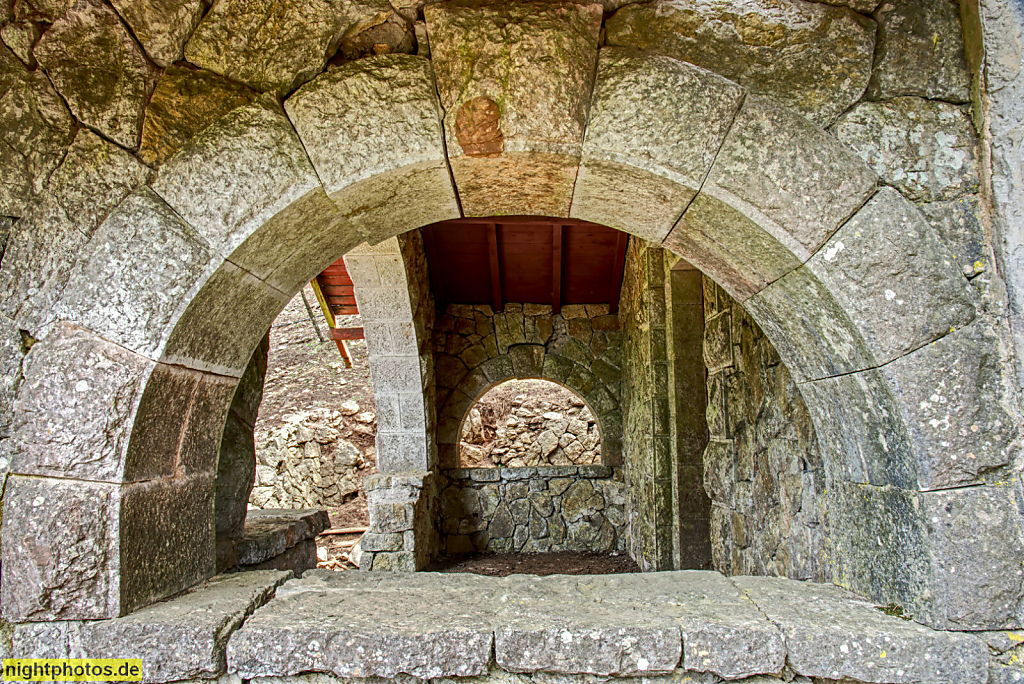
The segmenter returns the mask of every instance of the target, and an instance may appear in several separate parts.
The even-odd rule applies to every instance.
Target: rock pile
[[[601,439],[596,419],[582,400],[572,397],[568,406],[556,405],[542,399],[530,398],[520,395],[513,400],[511,413],[501,426],[487,425],[478,406],[471,409],[464,426],[460,449],[462,466],[468,468],[494,465],[510,467],[563,466],[598,464],[601,456]]]
[[[256,481],[249,503],[259,508],[309,508],[340,505],[360,491],[362,487],[359,469],[368,461],[373,459],[372,447],[363,450],[343,437],[344,417],[342,412],[320,408],[286,415],[281,426],[257,436],[257,449]],[[363,422],[367,415],[360,414],[357,419]]]

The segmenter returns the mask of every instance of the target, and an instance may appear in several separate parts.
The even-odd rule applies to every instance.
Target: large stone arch
[[[11,470],[3,524],[3,611],[13,621],[108,618],[191,586],[214,572],[213,487],[219,433],[237,381],[265,329],[300,284],[363,241],[373,243],[461,213],[447,159],[465,155],[452,135],[442,136],[440,100],[448,121],[481,88],[435,84],[429,60],[381,55],[330,70],[300,89],[282,108],[269,97],[238,107],[199,134],[161,167],[155,180],[132,193],[103,223],[74,272],[51,332],[30,350],[16,406]],[[1005,443],[977,451],[974,461],[953,458],[974,439],[968,425],[982,396],[967,391],[947,397],[946,420],[958,421],[956,446],[941,443],[921,390],[938,371],[971,388],[992,361],[997,330],[977,316],[978,304],[918,211],[815,125],[703,69],[668,58],[604,48],[591,101],[587,70],[560,71],[557,60],[545,62],[544,78],[571,82],[570,94],[585,104],[551,109],[576,124],[559,127],[564,139],[539,141],[510,129],[504,141],[523,168],[522,194],[502,197],[504,212],[529,214],[571,185],[569,215],[609,225],[668,247],[705,271],[750,309],[798,380],[822,443],[838,518],[833,526],[835,581],[883,601],[898,600],[930,624],[974,629],[1016,626],[1021,572],[1001,573],[985,556],[1015,559],[1021,553],[1010,535],[988,536],[986,525],[1018,527],[1014,480],[984,481],[985,468],[1005,463]],[[460,165],[459,193],[502,172],[503,158],[475,157]],[[456,56],[439,40],[431,48],[449,76]],[[987,539],[986,554],[972,548],[979,534]],[[550,162],[560,170],[554,176],[535,171]],[[973,578],[972,586],[949,581],[953,575]],[[534,105],[508,97],[508,109]]]

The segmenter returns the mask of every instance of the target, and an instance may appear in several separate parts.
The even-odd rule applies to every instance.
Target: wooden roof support
[[[563,226],[558,224],[552,226],[552,286],[551,305],[553,314],[559,314],[561,305],[562,255],[562,248]]]
[[[629,237],[627,233],[619,233],[617,237],[615,256],[612,270],[608,278],[608,297],[610,313],[614,314],[618,312],[619,297],[621,289],[625,259]]]
[[[501,286],[501,273],[498,255],[497,238],[497,228],[496,224],[492,223],[487,226],[487,231],[492,298],[492,305],[495,312],[497,313],[502,311],[504,305]]]

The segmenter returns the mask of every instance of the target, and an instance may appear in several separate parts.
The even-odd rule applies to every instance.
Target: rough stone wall
[[[261,508],[299,509],[341,505],[348,496],[360,490],[358,470],[364,462],[363,453],[356,445],[342,437],[342,413],[335,410],[320,409],[293,414],[284,424],[263,437],[263,442],[256,445],[255,485],[249,498],[252,505]]]
[[[625,511],[625,487],[621,469],[607,466],[459,469],[444,471],[439,499],[440,526],[442,547],[447,554],[463,554],[477,551],[530,553],[561,551],[590,552],[625,551],[627,536],[627,517]]]
[[[827,554],[827,515],[824,468],[810,417],[792,377],[766,336],[741,306],[705,275],[704,280],[705,331],[704,346],[708,393],[707,420],[711,437],[704,455],[705,487],[712,500],[710,540],[715,570],[731,575],[768,575],[824,582],[832,579]]]
[[[620,304],[623,332],[623,458],[630,525],[629,552],[644,571],[669,569],[672,564],[672,485],[670,472],[671,430],[668,397],[668,358],[666,333],[663,250],[632,237],[627,252]]]
[[[225,424],[218,457],[215,502],[218,571],[236,565],[235,552],[237,544],[244,536],[247,506],[256,470],[256,452],[254,440],[254,430],[266,376],[270,341],[269,332],[255,351],[235,391]]]
[[[489,305],[449,305],[437,321],[434,337],[439,414],[438,437],[441,468],[458,467],[458,447],[462,423],[473,403],[489,388],[505,380],[537,378],[550,380],[563,385],[584,398],[597,419],[603,441],[602,449],[605,465],[618,465],[621,447],[621,415],[619,408],[621,341],[618,315],[610,314],[608,305],[567,305],[554,315],[550,305],[507,303],[503,312],[495,313]]]
[[[479,407],[472,408],[464,421],[460,444],[460,465],[464,468],[481,467],[485,458],[494,465],[512,468],[519,467],[591,465],[601,463],[601,437],[596,418],[582,400],[573,395],[570,405],[554,406],[542,399],[528,396],[518,396],[511,401],[511,413],[505,422],[492,430],[484,424]]]

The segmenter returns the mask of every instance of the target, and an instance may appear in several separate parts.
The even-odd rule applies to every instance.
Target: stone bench
[[[237,545],[237,561],[240,569],[247,571],[272,569],[292,571],[300,577],[304,571],[316,567],[317,561],[315,537],[330,526],[327,511],[318,509],[250,509],[246,516],[244,537]]]

